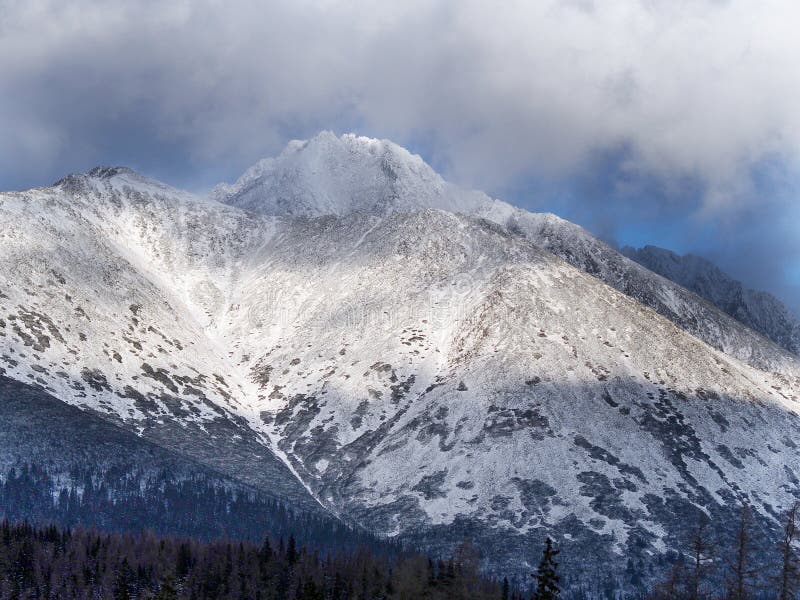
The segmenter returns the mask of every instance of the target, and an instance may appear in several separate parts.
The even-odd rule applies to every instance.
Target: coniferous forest
[[[105,471],[74,467],[68,473],[52,474],[42,464],[19,464],[2,475],[0,490],[0,599],[49,598],[226,598],[376,600],[431,598],[518,600],[584,599],[713,600],[795,600],[800,592],[800,504],[782,516],[782,524],[765,540],[749,507],[742,507],[737,523],[727,524],[733,535],[721,540],[716,523],[702,520],[687,529],[686,539],[679,541],[682,551],[665,554],[661,578],[645,580],[630,560],[626,580],[598,578],[595,585],[571,585],[574,573],[563,573],[561,550],[548,538],[519,561],[532,566],[528,581],[481,574],[481,556],[467,539],[450,556],[432,557],[378,538],[332,518],[291,509],[275,499],[226,483],[209,473],[175,474],[168,471],[142,472],[132,467],[116,466]]]
[[[190,479],[163,472],[142,477],[129,470],[96,471],[73,469],[65,486],[38,464],[22,464],[4,473],[0,491],[0,600],[32,598],[194,599],[235,598],[349,600],[380,600],[430,598],[521,600],[646,598],[650,600],[794,600],[800,591],[800,504],[789,511],[766,545],[760,540],[750,508],[743,507],[732,538],[721,543],[711,522],[699,521],[682,543],[682,552],[671,552],[662,578],[645,582],[632,566],[629,581],[610,585],[599,579],[597,586],[571,586],[560,569],[561,552],[550,538],[519,560],[534,567],[528,581],[481,575],[481,556],[467,539],[448,557],[431,557],[382,540],[332,519],[292,510],[277,501],[244,489],[222,485],[212,477],[195,473]]]
[[[329,548],[354,549],[365,546],[391,552],[391,546],[362,530],[346,526],[333,518],[292,509],[275,499],[240,486],[234,487],[208,474],[197,472],[179,476],[169,471],[143,473],[133,466],[120,467],[104,470],[73,466],[68,474],[53,475],[43,466],[33,463],[10,468],[0,480],[0,516],[15,522],[26,520],[33,523],[72,527],[82,525],[112,532],[135,532],[147,530],[160,534],[186,536],[206,541],[223,538],[258,542],[266,533],[275,537],[296,535],[299,542],[320,550]]]
[[[419,554],[405,554],[394,558],[380,557],[368,549],[324,555],[297,544],[295,537],[275,539],[266,537],[262,543],[223,541],[206,542],[174,537],[160,537],[153,534],[105,533],[83,529],[36,528],[26,523],[12,525],[6,520],[0,526],[0,599],[38,598],[113,599],[200,599],[326,600],[447,598],[462,599],[490,599],[509,598],[508,587],[479,577],[477,555],[469,544],[463,544],[451,560],[434,562]]]
[[[74,467],[68,475],[53,476],[43,465],[21,464],[2,474],[0,501],[0,599],[47,598],[194,598],[332,599],[453,598],[516,598],[509,585],[480,576],[480,557],[469,542],[461,546],[452,558],[432,560],[329,518],[289,508],[276,500],[245,489],[227,486],[208,475],[196,473],[187,478],[167,472],[142,474],[126,467],[103,471]]]

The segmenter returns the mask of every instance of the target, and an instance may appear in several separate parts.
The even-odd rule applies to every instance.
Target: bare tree
[[[800,581],[800,570],[798,566],[798,557],[794,546],[798,536],[797,519],[800,512],[800,502],[795,502],[786,515],[786,522],[783,537],[779,545],[779,550],[781,561],[781,568],[777,579],[779,600],[794,600],[797,594]]]
[[[453,556],[459,580],[458,585],[458,598],[474,598],[478,591],[480,583],[480,555],[471,540],[465,539],[455,550]]]
[[[683,561],[679,558],[673,565],[667,579],[655,586],[652,592],[647,596],[647,600],[673,600],[686,597],[685,590],[685,583],[686,579]]]
[[[734,553],[729,563],[730,574],[727,581],[728,595],[728,600],[749,600],[751,597],[757,570],[752,563],[752,554],[753,550],[751,534],[752,520],[752,509],[745,503],[742,507],[739,525],[736,536]]]
[[[688,587],[688,594],[689,600],[698,600],[701,598],[703,584],[711,569],[713,562],[711,541],[708,538],[708,518],[703,514],[700,518],[698,525],[691,542],[690,553],[691,560]]]

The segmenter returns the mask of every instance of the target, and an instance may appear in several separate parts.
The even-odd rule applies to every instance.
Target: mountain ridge
[[[56,187],[0,195],[0,369],[9,377],[37,384],[61,400],[99,414],[160,445],[187,453],[199,462],[252,485],[303,498],[306,489],[330,511],[379,532],[441,551],[469,534],[485,550],[488,570],[526,572],[518,557],[543,535],[552,535],[575,558],[591,547],[598,564],[617,565],[622,554],[647,562],[675,547],[700,513],[731,522],[735,503],[751,501],[764,528],[775,527],[779,511],[800,494],[800,459],[796,451],[800,373],[796,359],[693,294],[621,256],[581,229],[553,216],[535,216],[483,195],[473,215],[429,207],[400,211],[403,187],[384,186],[371,178],[354,196],[367,209],[324,215],[263,214],[111,171],[74,177]],[[743,355],[717,350],[694,331]],[[378,188],[388,193],[365,205],[361,201]],[[383,173],[378,159],[367,164],[374,174]]]
[[[702,340],[759,368],[780,370],[797,361],[797,355],[773,340],[765,345],[761,330],[753,330],[747,322],[743,323],[677,282],[665,281],[622,253],[616,251],[581,227],[550,213],[532,213],[477,191],[466,190],[445,181],[418,156],[387,140],[377,140],[348,134],[338,137],[330,132],[323,132],[309,140],[291,142],[277,158],[263,160],[247,171],[236,184],[219,186],[209,197],[213,200],[269,216],[304,216],[343,215],[358,212],[384,217],[388,214],[433,208],[481,217],[506,227],[584,271],[652,308]],[[386,161],[393,165],[387,174]]]
[[[755,331],[759,332],[794,354],[800,354],[800,320],[777,298],[771,294],[749,288],[725,273],[709,260],[692,254],[679,255],[669,250],[649,245],[641,248],[626,247],[621,250],[623,254],[645,267],[694,292]]]

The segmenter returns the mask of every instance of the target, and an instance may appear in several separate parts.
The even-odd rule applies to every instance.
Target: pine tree
[[[193,559],[189,542],[184,542],[179,545],[175,570],[177,578],[183,578],[188,574],[192,567],[193,563]]]
[[[673,565],[666,580],[656,586],[654,590],[647,596],[648,600],[673,600],[677,598],[686,598],[685,587],[686,579],[683,556],[679,556]]]
[[[261,546],[259,553],[259,557],[263,564],[268,563],[272,558],[273,553],[269,538],[269,536],[265,536],[264,540]]]
[[[123,558],[121,565],[115,576],[113,591],[113,596],[114,600],[131,600],[132,596],[131,583],[133,575],[132,570],[126,558]]]
[[[297,562],[298,556],[296,545],[296,541],[294,535],[290,535],[288,542],[286,553],[286,558],[288,565],[293,566]]]
[[[480,557],[477,550],[470,540],[466,539],[455,549],[453,557],[456,567],[456,571],[458,575],[457,587],[461,590],[461,595],[466,598],[473,598],[478,588],[479,581]]]
[[[504,577],[503,579],[501,596],[501,600],[509,600],[510,596],[510,586],[507,577]]]
[[[155,597],[155,600],[178,600],[178,593],[176,588],[172,579],[167,579],[162,582],[159,588],[158,593]]]
[[[561,552],[553,548],[553,541],[548,536],[541,561],[536,572],[532,576],[537,582],[537,586],[533,596],[533,600],[554,600],[560,597],[560,578],[557,574],[558,563],[554,559]]]

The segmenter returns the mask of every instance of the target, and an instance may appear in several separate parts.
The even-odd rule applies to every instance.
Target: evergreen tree
[[[125,557],[116,573],[113,589],[113,594],[114,600],[131,600],[132,596],[132,582],[133,574],[127,559]]]
[[[155,595],[155,600],[178,600],[179,596],[176,588],[172,579],[166,579],[161,585],[156,596]]]
[[[561,552],[553,548],[553,543],[550,537],[548,537],[541,561],[536,572],[532,576],[537,582],[536,590],[533,596],[533,600],[554,600],[560,597],[560,578],[557,573],[558,564],[554,558]]]
[[[509,600],[510,596],[510,586],[507,577],[504,577],[503,579],[501,596],[501,600]]]
[[[679,556],[673,565],[666,580],[656,586],[652,593],[647,596],[648,600],[673,600],[686,597],[685,588],[686,577],[683,557]]]
[[[193,560],[190,546],[188,542],[180,543],[175,569],[177,578],[182,578],[186,576],[192,567]]]
[[[286,558],[288,565],[293,566],[297,561],[298,557],[296,545],[296,541],[294,535],[290,535],[287,546],[286,553]]]
[[[264,564],[268,563],[272,558],[273,553],[269,538],[269,536],[265,536],[265,537],[259,552],[259,557]]]

